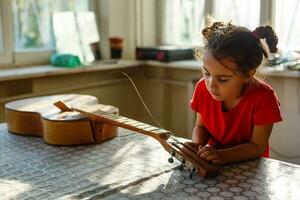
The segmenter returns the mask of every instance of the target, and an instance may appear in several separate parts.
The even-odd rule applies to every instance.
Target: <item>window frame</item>
[[[3,42],[3,50],[4,51],[0,52],[0,67],[5,67],[12,64],[13,62],[13,38],[12,21],[12,17],[9,11],[10,11],[11,7],[10,0],[4,0],[0,1],[0,11],[1,9],[0,16],[0,24],[2,33],[2,37],[1,39]]]
[[[14,45],[13,21],[12,16],[12,7],[11,0],[0,0],[0,7],[2,15],[1,16],[2,22],[3,22],[5,18],[5,23],[2,23],[3,36],[4,45],[3,49],[5,50],[3,54],[0,53],[0,68],[3,64],[6,67],[20,67],[32,65],[38,65],[49,64],[51,55],[54,49],[33,49],[17,51],[15,50]],[[98,16],[99,7],[99,3],[95,0],[88,0],[89,4],[89,10],[94,11],[95,15]],[[99,18],[96,17],[96,21]]]

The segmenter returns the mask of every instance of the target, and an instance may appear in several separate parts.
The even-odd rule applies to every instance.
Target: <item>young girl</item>
[[[220,22],[216,22],[211,26],[207,27],[201,31],[206,41],[203,56],[203,78],[197,83],[193,97],[191,101],[191,108],[197,112],[197,119],[191,140],[199,145],[198,155],[203,159],[218,164],[225,164],[255,158],[261,156],[269,157],[269,147],[268,142],[272,129],[274,123],[282,120],[279,105],[279,101],[273,89],[266,83],[254,77],[256,70],[260,65],[264,57],[268,56],[260,40],[265,39],[271,53],[278,51],[276,47],[278,40],[276,35],[270,26],[261,26],[252,31],[246,28]]]

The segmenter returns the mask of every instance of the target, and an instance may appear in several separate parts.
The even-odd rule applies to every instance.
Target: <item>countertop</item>
[[[189,170],[178,171],[175,167],[180,163],[171,164],[167,162],[169,155],[153,138],[119,128],[119,136],[102,144],[81,146],[52,146],[45,144],[41,138],[20,136],[9,133],[4,122],[0,127],[0,193],[1,199],[131,199],[234,199],[238,200],[249,199],[277,199],[284,200],[299,199],[300,193],[300,165],[264,158],[223,166],[220,174],[216,178],[206,179],[197,176],[189,177]]]
[[[149,61],[127,60],[109,61],[101,61],[91,64],[87,66],[82,66],[74,68],[58,67],[47,65],[27,67],[22,67],[7,69],[0,69],[0,81],[6,81],[23,79],[30,78],[51,76],[68,74],[72,74],[88,72],[93,72],[97,71],[121,69],[142,66],[162,67],[167,68],[183,70],[190,70],[199,71],[200,69],[201,63],[193,60],[183,61],[169,62],[167,63],[155,61]],[[269,67],[261,67],[260,71],[264,74],[270,76],[277,76],[295,78],[300,78],[300,71],[295,71],[289,70],[281,65],[277,66]]]

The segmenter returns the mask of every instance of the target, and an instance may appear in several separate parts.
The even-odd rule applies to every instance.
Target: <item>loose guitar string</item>
[[[168,134],[173,136],[172,138],[173,142],[167,142],[172,144],[172,146],[178,146],[175,144],[180,144],[184,146],[186,146],[183,142],[179,141],[174,133],[164,128],[158,121],[154,116],[147,106],[139,92],[134,82],[130,76],[125,72],[121,71],[118,70],[118,71],[111,72],[111,73],[107,75],[110,75],[114,73],[120,73],[126,76],[130,82],[138,96],[143,105],[147,112],[154,121],[156,123],[160,126],[160,128],[168,131]]]
[[[149,115],[154,122],[162,129],[167,130],[170,135],[171,133],[171,135],[176,137],[176,135],[172,132],[164,128],[154,116],[150,110],[147,106],[139,92],[134,82],[130,76],[126,73],[122,71],[118,71],[120,70],[112,72],[111,72],[105,76],[110,76],[112,74],[116,73],[120,73],[126,76],[130,82],[138,96],[141,102]],[[173,138],[176,142],[180,142],[177,139]]]
[[[139,92],[134,82],[130,76],[125,72],[117,70],[118,71],[111,72],[108,74],[106,75],[109,76],[115,73],[120,73],[124,75],[127,77],[134,89],[143,105],[149,115],[154,121],[156,123],[160,126],[160,128],[168,131],[167,135],[171,135],[173,136],[172,138],[173,142],[169,142],[167,143],[171,143],[172,147],[173,145],[176,146],[176,144],[180,144],[184,146],[185,146],[185,144],[177,139],[176,135],[172,132],[164,128],[158,121],[154,116],[150,110],[147,106]]]

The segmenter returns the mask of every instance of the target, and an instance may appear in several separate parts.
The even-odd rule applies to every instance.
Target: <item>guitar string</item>
[[[117,70],[117,71],[110,72],[107,76],[111,76],[110,75],[115,73],[119,73],[123,74],[127,79],[128,77],[128,79],[133,87],[139,98],[144,107],[151,118],[159,127],[160,128],[168,131],[169,134],[176,137],[176,135],[172,132],[164,128],[154,116],[144,101],[137,88],[136,85],[130,76],[125,72]],[[177,139],[173,138],[175,141],[180,143]]]
[[[154,116],[150,110],[147,106],[139,92],[134,82],[130,76],[125,72],[121,71],[117,70],[119,71],[115,71],[108,74],[107,76],[116,73],[120,73],[126,76],[130,82],[138,96],[144,107],[149,115],[154,121],[156,123],[163,129],[168,131],[168,133],[166,134],[173,136],[172,139],[174,141],[167,142],[171,144],[171,146],[177,146],[177,144],[181,144],[181,145],[185,146],[184,142],[182,142],[178,140],[176,135],[172,132],[164,128],[158,121]]]

